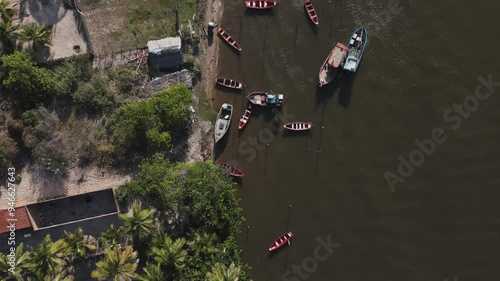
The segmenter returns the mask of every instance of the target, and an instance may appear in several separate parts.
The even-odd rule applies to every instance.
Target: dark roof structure
[[[148,56],[148,61],[150,66],[154,69],[166,69],[177,68],[183,64],[183,57],[181,49],[181,41],[180,37],[171,37],[158,40],[147,41],[149,55]]]

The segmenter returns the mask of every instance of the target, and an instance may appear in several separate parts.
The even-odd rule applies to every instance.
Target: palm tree
[[[50,235],[46,235],[39,247],[31,249],[30,255],[28,256],[27,261],[26,268],[30,269],[39,279],[43,279],[44,276],[49,275],[55,273],[60,266],[65,267],[66,263],[64,259],[67,257],[67,248],[68,246],[65,241],[61,239],[54,242],[51,241]]]
[[[154,227],[153,218],[154,210],[149,209],[141,210],[139,206],[134,206],[132,212],[131,217],[124,214],[120,214],[119,217],[124,223],[124,227],[126,231],[131,234],[134,239],[134,243],[136,243],[151,235],[151,231]]]
[[[7,20],[9,21],[0,21],[0,41],[1,41],[6,52],[9,53],[13,52],[15,48],[16,39],[18,38],[18,34],[19,26],[17,25],[12,24],[12,20]]]
[[[33,22],[22,25],[20,34],[22,40],[32,43],[32,47],[36,50],[42,47],[51,47],[51,39],[52,31],[48,27],[39,25]]]
[[[22,243],[16,247],[13,267],[14,268],[14,272],[9,271],[12,267],[10,259],[6,254],[0,253],[0,280],[7,280],[11,279],[22,280],[22,274],[25,266],[25,262],[30,252],[24,252],[23,254],[23,250],[24,244]]]
[[[84,237],[82,229],[79,227],[75,233],[69,233],[65,232],[67,236],[65,240],[68,246],[68,253],[72,256],[71,260],[74,260],[74,258],[85,258],[88,250],[95,250],[95,246],[89,243],[88,238]]]
[[[192,240],[187,243],[188,246],[191,252],[195,256],[201,256],[203,255],[210,254],[216,251],[216,249],[214,246],[214,242],[217,236],[213,233],[199,232],[195,232],[191,237]]]
[[[8,0],[0,0],[0,18],[5,22],[10,21],[12,18],[17,12],[17,11],[11,4]]]
[[[68,273],[64,266],[57,266],[52,273],[50,273],[44,277],[43,281],[72,281],[74,280],[74,276],[70,275],[68,275]]]
[[[144,275],[140,276],[138,279],[142,281],[162,281],[166,280],[166,279],[162,270],[161,265],[162,264],[157,263],[155,264],[147,263],[146,267],[143,268],[144,272]]]
[[[101,241],[103,246],[120,245],[124,242],[125,236],[125,231],[123,227],[116,227],[112,224],[109,229],[102,233],[101,232],[100,241]]]
[[[207,273],[206,276],[207,281],[237,281],[239,280],[239,276],[241,272],[241,269],[232,262],[228,269],[224,264],[218,263],[212,268],[212,272]]]
[[[159,263],[163,265],[168,269],[176,268],[175,269],[178,273],[184,268],[186,261],[187,251],[183,249],[186,242],[185,238],[179,238],[174,241],[167,235],[165,235],[165,243],[160,247],[153,247],[154,259]]]
[[[119,248],[106,248],[104,258],[97,262],[97,269],[91,272],[92,278],[97,278],[100,280],[127,281],[133,280],[139,276],[135,272],[138,265],[137,252],[133,250],[131,246],[127,246],[123,251]]]

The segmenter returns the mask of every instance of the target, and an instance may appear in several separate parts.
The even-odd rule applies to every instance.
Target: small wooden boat
[[[278,249],[287,243],[291,243],[289,242],[293,235],[291,232],[287,232],[279,237],[270,245],[269,250],[269,251],[273,251]]]
[[[315,9],[310,0],[304,0],[304,6],[308,15],[311,20],[315,25],[319,25],[319,21],[318,16]]]
[[[309,130],[312,128],[313,124],[310,122],[291,122],[284,125],[285,130],[286,129],[294,131],[304,131]]]
[[[235,80],[223,78],[218,78],[215,80],[217,84],[218,84],[225,87],[235,89],[241,89],[243,88],[243,84],[240,82]]]
[[[247,108],[243,114],[240,120],[239,119],[238,129],[240,129],[240,130],[246,125],[249,120],[251,115],[252,109],[251,105],[249,104]]]
[[[220,36],[230,45],[234,48],[239,51],[241,51],[241,48],[237,42],[226,32],[223,29],[219,28],[218,27],[217,31]]]
[[[260,0],[255,1],[245,1],[245,4],[247,8],[254,9],[258,9],[260,10],[265,9],[269,9],[274,7],[275,5],[276,7],[277,2],[269,0]]]
[[[280,106],[284,103],[284,99],[283,95],[279,94],[280,95],[266,93],[264,92],[252,92],[252,93],[248,95],[248,98],[251,103],[256,105],[263,106],[267,106],[271,107],[276,106]]]
[[[348,71],[352,72],[356,72],[363,55],[367,42],[367,31],[365,27],[361,26],[353,33],[351,37],[347,46],[349,50],[343,68]]]
[[[344,45],[340,43],[336,43],[336,44],[323,64],[320,70],[319,75],[319,86],[321,87],[331,82],[335,77],[338,72],[340,66],[343,64],[348,52],[348,48]]]
[[[216,161],[214,164],[230,175],[236,177],[243,177],[244,175],[244,173],[239,169],[229,164],[228,164],[221,162]]]
[[[230,126],[233,108],[234,107],[230,104],[224,103],[221,107],[215,125],[215,143],[216,143],[220,140],[221,140],[228,130],[229,126]]]

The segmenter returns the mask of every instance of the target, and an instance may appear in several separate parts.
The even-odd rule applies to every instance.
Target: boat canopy
[[[273,104],[277,102],[276,100],[276,96],[274,95],[267,95],[266,103]]]

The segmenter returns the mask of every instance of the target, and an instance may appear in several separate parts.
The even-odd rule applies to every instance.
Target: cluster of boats
[[[319,86],[321,87],[332,82],[341,70],[352,72],[356,72],[362,58],[367,42],[367,32],[365,27],[363,25],[354,31],[349,40],[347,46],[339,42],[334,44],[333,48],[321,67],[319,73]],[[274,108],[282,106],[284,102],[284,95],[265,92],[252,92],[247,97],[249,103],[239,120],[238,127],[239,130],[243,129],[248,123],[252,113],[252,106],[272,107]],[[233,106],[228,103],[224,103],[219,111],[215,125],[215,144],[217,144],[225,135],[229,129],[233,111]],[[267,0],[253,0],[251,1],[245,1],[245,7],[249,9],[263,10],[272,8],[277,5],[277,1]],[[310,130],[314,125],[310,122],[291,122],[283,125],[284,128],[291,131],[305,131]],[[226,78],[217,78],[215,82],[220,86],[238,90],[243,90],[243,83],[238,81]],[[288,243],[293,236],[292,232],[287,232],[276,239],[269,247],[269,251],[274,251]],[[314,25],[319,25],[319,19],[311,0],[303,0],[305,11]],[[236,167],[227,163],[219,162],[215,162],[215,165],[222,169],[232,176],[237,177],[243,177],[244,173]],[[219,27],[217,32],[221,38],[237,51],[242,51],[241,46],[225,31]]]

